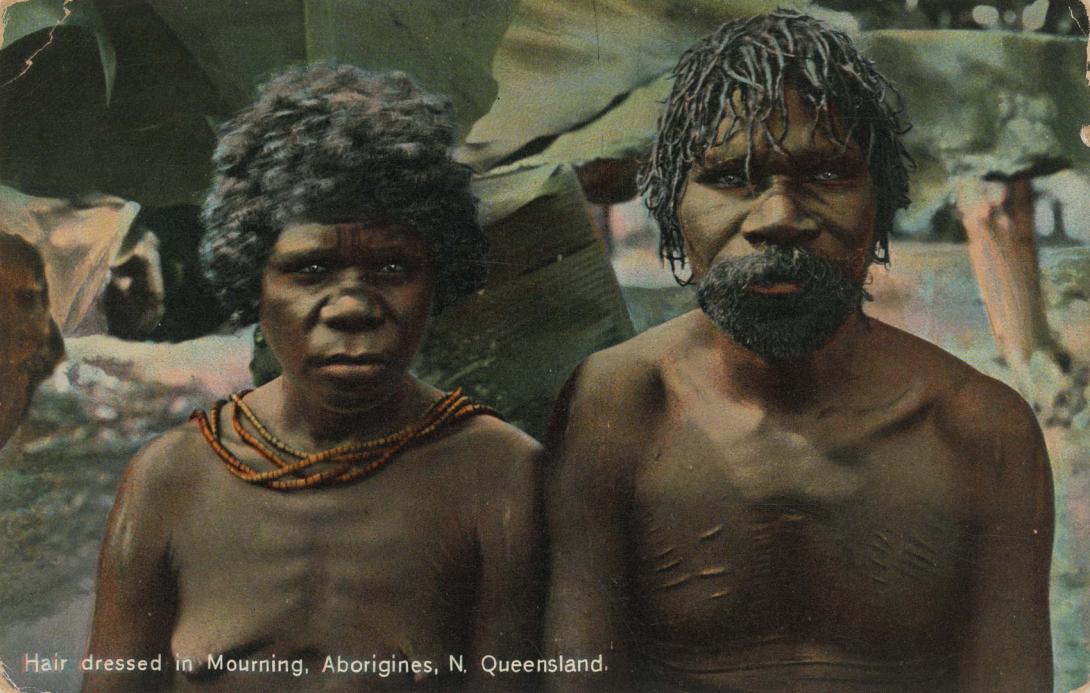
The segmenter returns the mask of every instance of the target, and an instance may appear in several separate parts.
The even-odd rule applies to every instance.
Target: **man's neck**
[[[788,411],[798,411],[835,397],[853,387],[854,374],[860,372],[861,362],[866,356],[862,347],[868,331],[868,318],[859,311],[851,314],[830,340],[813,352],[795,359],[770,359],[742,346],[717,330],[710,321],[705,320],[710,336],[710,343],[722,368],[724,387],[737,399],[754,402],[770,408]]]

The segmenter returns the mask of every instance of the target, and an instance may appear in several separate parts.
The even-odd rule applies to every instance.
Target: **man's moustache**
[[[731,267],[731,273],[745,290],[751,287],[784,282],[795,283],[805,287],[813,281],[816,264],[830,265],[847,278],[851,276],[850,261],[830,258],[821,258],[798,246],[768,246],[763,249],[746,256],[725,259],[715,265],[711,269],[721,271],[727,267]]]

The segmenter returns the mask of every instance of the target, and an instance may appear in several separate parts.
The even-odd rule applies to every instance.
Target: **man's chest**
[[[864,640],[881,637],[895,623],[898,642],[925,637],[954,609],[963,593],[970,535],[958,463],[923,424],[886,430],[839,421],[790,429],[767,419],[710,424],[699,417],[677,418],[663,425],[638,466],[631,517],[633,544],[631,571],[647,619],[672,623],[677,635],[705,631],[704,638],[733,640],[782,636]]]

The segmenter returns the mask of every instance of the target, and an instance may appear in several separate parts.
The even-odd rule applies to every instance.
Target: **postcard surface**
[[[0,0],[0,441],[0,691],[139,690],[142,686],[351,690],[440,685],[506,688],[795,690],[792,672],[872,691],[882,679],[935,690],[968,689],[975,681],[1030,682],[1066,693],[1090,681],[1090,153],[1079,132],[1090,120],[1085,11],[1074,2],[872,3],[657,0],[336,1]],[[785,9],[774,28],[716,28],[784,5],[825,22],[817,30]],[[812,57],[798,58],[812,31],[826,31]],[[749,40],[736,63],[714,62]]]

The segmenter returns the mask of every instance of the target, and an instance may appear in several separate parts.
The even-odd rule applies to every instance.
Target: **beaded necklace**
[[[227,403],[223,400],[216,401],[207,414],[199,409],[189,417],[196,422],[205,440],[234,476],[253,484],[284,491],[347,484],[377,471],[404,449],[434,436],[438,431],[466,417],[483,414],[499,417],[498,413],[486,406],[472,402],[460,388],[446,395],[433,405],[423,417],[395,433],[365,442],[346,444],[318,452],[309,452],[292,447],[274,436],[242,399],[250,390],[230,395],[232,406],[231,424],[234,430],[245,444],[277,468],[261,472],[239,459],[223,445],[219,425],[220,412]],[[335,463],[333,467],[320,472],[306,473],[307,468],[325,462]],[[256,436],[243,426],[240,413],[256,431]],[[281,458],[278,452],[297,459],[289,462]]]

